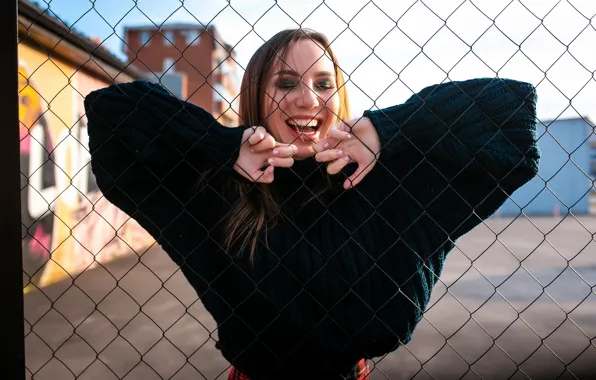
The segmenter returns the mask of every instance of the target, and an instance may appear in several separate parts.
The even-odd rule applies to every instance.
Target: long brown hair
[[[334,64],[337,90],[339,101],[338,121],[349,119],[349,103],[344,78],[337,60],[325,35],[309,29],[291,29],[279,32],[261,46],[250,59],[244,74],[241,85],[239,101],[239,114],[242,125],[248,127],[261,125],[266,127],[266,119],[267,115],[263,115],[263,103],[265,99],[266,81],[272,67],[279,59],[284,63],[290,46],[296,41],[308,39],[320,45],[331,59]],[[269,185],[256,183],[237,183],[241,201],[234,206],[227,223],[225,241],[228,251],[232,246],[242,252],[250,243],[250,260],[254,263],[257,242],[262,231],[275,224],[279,209],[277,202],[273,198]]]

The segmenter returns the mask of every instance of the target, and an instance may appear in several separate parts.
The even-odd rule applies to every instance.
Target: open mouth
[[[305,120],[300,120],[290,119],[286,121],[287,126],[291,129],[295,137],[306,137],[312,139],[318,138],[318,130],[322,122],[322,121],[317,119]]]

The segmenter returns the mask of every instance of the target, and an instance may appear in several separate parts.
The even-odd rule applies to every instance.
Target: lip
[[[308,134],[302,132],[298,132],[294,129],[286,124],[286,128],[287,127],[291,135],[294,140],[300,140],[304,143],[315,143],[319,141],[321,124],[323,123],[323,118],[318,114],[314,115],[300,114],[290,116],[290,117],[284,121],[287,123],[297,121],[316,121],[319,126],[315,132]]]
[[[306,134],[302,132],[298,132],[294,129],[286,125],[294,141],[295,140],[300,140],[305,143],[311,143],[318,142],[319,140],[320,135],[320,131],[318,128],[314,133]]]
[[[287,122],[295,121],[300,120],[316,121],[319,125],[321,124],[323,120],[321,116],[315,115],[306,115],[301,114],[297,115],[294,115],[289,117],[286,121]]]

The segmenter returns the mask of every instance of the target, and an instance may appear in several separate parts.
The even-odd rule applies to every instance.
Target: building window
[[[222,64],[222,60],[217,58],[214,58],[212,62],[213,66],[213,72],[216,73],[221,73]]]
[[[166,45],[169,45],[174,43],[174,31],[170,30],[167,30],[162,32],[164,37],[163,43]]]
[[[140,44],[143,45],[149,45],[151,36],[149,31],[141,31],[140,34]]]
[[[166,72],[172,73],[175,72],[175,68],[174,66],[175,62],[174,58],[164,58],[163,63],[163,70],[164,74]]]
[[[233,73],[233,72],[232,68],[230,64],[227,60],[225,61],[224,61],[220,67],[220,69],[222,74],[227,75]]]
[[[234,99],[233,97],[222,84],[216,84],[213,86],[214,92],[214,101],[222,101],[228,104],[229,106]]]
[[[186,45],[189,46],[194,45],[198,45],[200,41],[199,32],[198,30],[185,30],[184,33],[186,41]]]

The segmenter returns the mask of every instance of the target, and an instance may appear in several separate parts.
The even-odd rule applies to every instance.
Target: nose
[[[301,108],[311,109],[319,107],[319,100],[318,96],[314,90],[309,86],[303,82],[301,88],[301,94],[298,95],[298,99],[296,101],[296,105]]]

